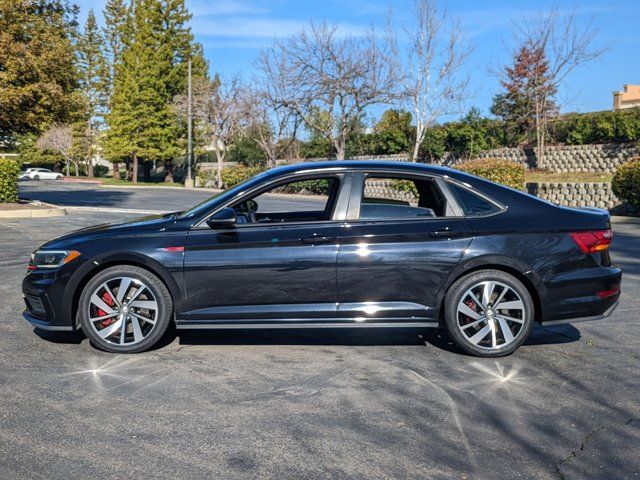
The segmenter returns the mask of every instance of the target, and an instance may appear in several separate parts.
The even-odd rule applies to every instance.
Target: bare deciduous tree
[[[246,110],[243,106],[241,97],[243,89],[238,79],[234,78],[228,82],[222,82],[216,77],[213,81],[206,79],[198,79],[193,86],[193,117],[196,128],[196,134],[201,136],[204,140],[205,146],[213,150],[216,156],[217,164],[216,183],[218,188],[222,187],[221,173],[228,149],[233,140],[247,123]],[[187,99],[185,95],[177,95],[174,100],[174,110],[182,117],[186,119],[187,105]]]
[[[272,102],[281,108],[290,110],[299,116],[308,128],[330,141],[335,149],[337,160],[345,159],[347,139],[366,108],[375,104],[390,102],[394,98],[398,79],[397,70],[390,58],[392,53],[387,46],[387,42],[380,42],[373,29],[363,37],[341,36],[337,26],[325,22],[320,24],[311,23],[307,29],[285,40],[278,41],[270,48],[263,51],[259,57],[258,66],[270,88]],[[317,109],[328,112],[329,122],[315,123]]]
[[[70,168],[70,163],[74,163],[75,169],[75,175],[79,176],[79,161],[73,156],[74,143],[74,139],[72,127],[68,125],[58,125],[50,128],[43,133],[36,143],[37,148],[41,150],[49,150],[58,153],[64,158],[66,166],[66,175],[69,176]]]
[[[517,49],[527,46],[533,51],[537,50],[545,54],[538,57],[547,64],[533,70],[543,73],[531,83],[536,87],[527,89],[535,124],[537,155],[538,162],[543,163],[549,117],[557,110],[551,106],[557,105],[555,95],[569,74],[579,67],[600,57],[608,49],[604,47],[595,47],[594,42],[597,32],[590,21],[581,26],[577,20],[575,10],[564,15],[557,6],[553,6],[548,12],[533,18],[525,18],[517,25],[514,33]]]
[[[405,90],[404,95],[410,106],[416,126],[416,136],[410,160],[415,162],[418,158],[420,146],[424,140],[427,130],[442,116],[461,112],[462,102],[467,96],[468,78],[462,75],[461,68],[471,52],[471,48],[464,43],[461,30],[456,22],[446,23],[446,13],[439,14],[435,0],[416,0],[414,7],[415,25],[407,29],[409,37],[409,44],[407,56],[408,66],[404,84]]]
[[[264,153],[267,159],[267,165],[270,169],[276,165],[276,160],[283,158],[295,141],[298,128],[300,124],[300,117],[292,110],[275,101],[269,85],[265,85],[261,87],[244,89],[242,99],[244,112],[243,117],[250,122],[249,129],[252,138]]]

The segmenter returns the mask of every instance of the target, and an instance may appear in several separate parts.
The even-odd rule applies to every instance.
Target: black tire
[[[527,338],[532,328],[535,316],[534,304],[528,289],[516,278],[511,275],[499,270],[480,270],[467,275],[457,280],[449,289],[445,297],[444,309],[445,317],[445,325],[449,336],[457,346],[467,353],[479,357],[500,357],[512,354]],[[523,306],[522,312],[513,315],[520,315],[522,322],[506,321],[510,331],[504,334],[503,326],[505,321],[504,310],[493,309],[493,304],[488,302],[490,317],[482,305],[476,306],[475,302],[470,303],[475,312],[482,311],[477,320],[458,311],[464,295],[467,302],[470,298],[466,293],[471,289],[480,289],[482,282],[499,282],[499,286],[492,298],[496,301],[505,285],[512,290],[505,290],[511,299],[519,298]],[[473,343],[471,339],[475,335],[483,345]],[[482,336],[481,330],[490,328],[486,336]],[[495,348],[491,343],[492,338],[497,339]],[[468,324],[480,322],[476,327]],[[513,339],[507,340],[509,332]],[[492,328],[499,332],[494,334]],[[480,298],[476,295],[477,299],[484,303]],[[504,342],[502,347],[498,342]],[[500,304],[507,305],[501,300]]]
[[[40,176],[38,175],[34,175],[33,179],[37,181],[41,180],[40,179]]]
[[[89,281],[84,288],[80,298],[77,314],[83,331],[94,346],[104,351],[118,353],[137,353],[145,351],[151,348],[162,338],[171,322],[173,311],[172,298],[167,288],[159,278],[149,271],[139,267],[128,265],[121,265],[108,268],[100,272]],[[104,339],[98,333],[97,328],[92,326],[89,316],[92,294],[106,282],[115,281],[122,276],[142,282],[151,293],[158,306],[155,316],[155,324],[150,327],[143,340],[137,343],[120,345]],[[132,328],[131,319],[127,328]]]

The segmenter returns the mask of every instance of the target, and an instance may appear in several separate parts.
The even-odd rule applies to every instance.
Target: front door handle
[[[453,231],[449,229],[444,229],[440,230],[436,230],[428,233],[429,237],[436,238],[448,238],[459,237],[463,235],[463,232],[459,231]]]
[[[335,237],[325,236],[321,235],[317,235],[313,235],[308,237],[301,238],[301,242],[305,244],[321,244],[330,243],[334,241],[335,241]]]

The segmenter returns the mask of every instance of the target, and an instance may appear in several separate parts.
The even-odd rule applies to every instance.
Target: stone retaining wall
[[[640,150],[633,144],[594,144],[590,145],[549,146],[545,150],[545,155],[542,162],[538,162],[534,149],[528,148],[507,148],[483,151],[476,158],[499,158],[518,162],[530,168],[536,168],[558,173],[575,172],[613,173],[619,165],[627,161],[632,157],[640,155]],[[457,162],[449,162],[451,166]]]
[[[557,204],[576,207],[592,206],[607,209],[613,208],[621,203],[617,197],[613,194],[610,183],[602,182],[594,182],[590,183],[527,183],[526,188],[529,193]]]

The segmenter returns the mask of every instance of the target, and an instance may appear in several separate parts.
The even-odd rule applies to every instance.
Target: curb
[[[162,186],[146,185],[142,186],[120,185],[114,185],[102,184],[101,187],[103,188],[118,189],[133,189],[138,190],[142,189],[169,190],[176,190],[188,192],[196,192],[201,191],[206,192],[219,193],[224,190],[219,189],[196,187],[198,188],[191,188],[172,186]]]
[[[620,216],[611,216],[611,223],[616,224],[631,224],[640,225],[640,217]]]
[[[68,179],[62,178],[64,179],[59,180],[64,183],[73,184],[85,184],[98,185],[102,185],[102,181],[98,180],[82,179],[84,178],[76,179]]]
[[[43,204],[51,208],[39,208],[8,210],[4,210],[0,209],[0,219],[25,218],[46,218],[66,216],[67,212],[65,208]]]

